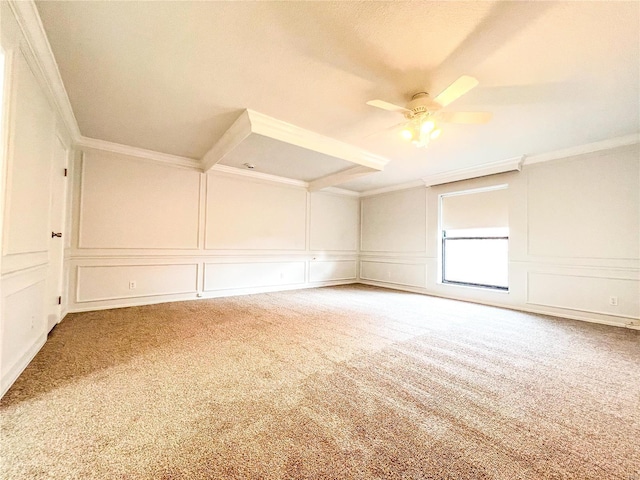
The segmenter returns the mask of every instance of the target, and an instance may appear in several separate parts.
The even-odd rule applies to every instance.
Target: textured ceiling
[[[360,191],[415,180],[425,175],[497,161],[523,154],[533,155],[637,132],[640,128],[640,2],[434,2],[41,2],[37,5],[83,136],[199,159],[217,141],[245,107],[359,147],[391,159],[385,170],[342,185]],[[365,105],[366,100],[378,98],[403,105],[415,91],[427,90],[434,96],[463,73],[477,77],[481,85],[446,108],[450,111],[491,111],[495,115],[488,125],[447,125],[441,137],[426,149],[417,149],[400,139],[397,131],[378,132],[403,120],[401,116]]]

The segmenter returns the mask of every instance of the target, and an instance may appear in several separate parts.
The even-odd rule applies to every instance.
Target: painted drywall
[[[292,187],[287,185],[249,180],[245,177],[239,177],[207,174],[205,245],[206,249],[233,250],[305,250],[305,220],[307,212],[305,189]]]
[[[640,175],[637,150],[625,150],[613,155],[604,153],[555,163],[551,169],[532,166],[527,173],[528,209],[527,213],[530,232],[528,244],[528,253],[533,256],[575,258],[637,259],[640,242],[640,230],[638,226],[638,179]]]
[[[147,162],[132,162],[120,156],[88,151],[81,168],[82,184],[89,186],[82,191],[80,209],[79,247],[84,248],[133,248],[156,249],[165,248],[198,249],[199,195],[200,175],[197,171],[161,166]]]
[[[310,215],[313,221],[310,225],[310,250],[328,252],[356,251],[358,247],[358,236],[359,230],[353,227],[359,223],[359,201],[357,197],[326,193],[312,194],[310,198]]]
[[[4,394],[45,342],[49,329],[62,319],[64,306],[57,301],[62,292],[64,230],[60,227],[65,224],[66,200],[66,184],[63,174],[68,155],[70,138],[58,113],[47,80],[8,2],[0,2],[1,44],[4,55],[2,134],[0,141],[0,214],[1,222],[0,269],[1,273],[0,318],[0,397]],[[51,231],[63,234],[63,238],[52,238]]]
[[[303,185],[226,172],[202,173],[196,170],[93,149],[84,149],[76,158],[74,170],[74,222],[69,268],[70,312],[122,306],[354,282],[357,277],[357,240],[359,236],[359,201],[356,196],[331,192],[307,192]]]
[[[424,188],[418,188],[389,193],[384,195],[368,197],[362,204],[362,223],[361,252],[425,253],[426,243],[426,213],[425,192]]]
[[[640,324],[639,291],[640,148],[637,144],[523,167],[523,171],[490,176],[426,188],[416,188],[362,198],[362,247],[360,257],[360,278],[362,282],[393,287],[454,298],[619,325]],[[441,283],[439,197],[447,194],[507,184],[504,194],[509,213],[510,240],[509,247],[509,293]],[[424,252],[409,253],[420,245],[425,245]],[[617,305],[610,305],[610,297],[617,297]]]

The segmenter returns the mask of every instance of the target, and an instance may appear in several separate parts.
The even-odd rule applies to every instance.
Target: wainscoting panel
[[[265,262],[205,263],[204,280],[204,291],[210,291],[258,287],[279,286],[298,284],[305,284],[305,270],[306,262],[300,261],[292,262]]]
[[[8,147],[6,190],[1,193],[5,196],[3,255],[12,255],[48,251],[50,238],[49,223],[50,180],[52,147],[55,137],[55,117],[49,106],[48,101],[29,65],[22,51],[18,49],[14,55],[13,68],[11,83],[13,90],[11,115],[9,125],[12,134]]]
[[[198,266],[196,262],[192,264],[122,265],[77,266],[77,284],[76,299],[77,303],[151,296],[193,293],[197,292],[197,284]],[[135,282],[132,289],[130,282]]]
[[[371,261],[361,261],[360,266],[360,278],[366,280],[425,288],[426,286],[426,278],[427,268],[425,264],[385,262]]]
[[[309,282],[315,282],[333,281],[344,280],[355,280],[357,276],[357,265],[355,260],[342,260],[338,261],[314,261],[310,262],[310,267]]]
[[[1,356],[1,370],[2,382],[0,395],[5,392],[31,360],[43,344],[46,337],[46,331],[44,307],[43,299],[46,291],[46,267],[5,277],[2,281],[2,302],[1,313],[3,325]]]
[[[640,298],[638,294],[640,290],[640,280],[631,278],[620,278],[582,274],[568,274],[528,272],[527,304],[531,304],[621,317],[638,319],[640,315]],[[619,305],[609,305],[610,297],[616,297]]]

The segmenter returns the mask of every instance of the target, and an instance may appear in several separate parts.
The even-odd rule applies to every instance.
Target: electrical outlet
[[[129,281],[129,289],[134,290],[132,289],[136,289],[136,281]]]
[[[618,297],[614,296],[610,296],[609,299],[609,305],[613,306],[617,306],[618,304]]]

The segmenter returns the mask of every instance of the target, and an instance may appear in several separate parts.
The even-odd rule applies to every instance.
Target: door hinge
[[[64,176],[67,177],[68,175],[68,169],[66,168],[64,168]]]
[[[62,297],[60,296],[58,296],[58,305],[61,305],[62,301]]]

